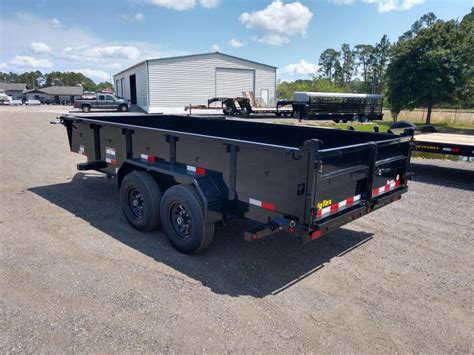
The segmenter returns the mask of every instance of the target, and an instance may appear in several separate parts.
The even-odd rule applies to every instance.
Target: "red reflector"
[[[205,175],[205,169],[200,167],[196,167],[196,171],[195,171],[197,175]]]
[[[253,241],[257,240],[257,235],[255,234],[252,235],[252,240],[255,240]]]
[[[459,153],[460,152],[460,148],[451,148],[451,151],[454,152]]]
[[[321,236],[321,230],[315,230],[317,231],[312,232],[310,237],[312,240],[317,238]]]
[[[330,206],[330,211],[333,212],[337,211],[338,209],[338,205],[337,203]]]
[[[322,214],[322,210],[320,209],[318,209],[317,212],[317,217],[318,219],[321,218]]]
[[[267,202],[262,201],[261,203],[261,207],[269,210],[275,210],[275,206],[274,205]]]
[[[346,199],[346,204],[349,205],[353,204],[354,198],[352,197],[350,197]]]
[[[147,157],[147,161],[150,162],[155,162],[155,156],[149,155]]]

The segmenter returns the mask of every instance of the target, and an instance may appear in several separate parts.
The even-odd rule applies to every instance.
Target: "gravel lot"
[[[434,160],[414,160],[415,181],[410,183],[410,191],[398,202],[371,214],[303,247],[282,233],[251,244],[243,242],[241,223],[234,222],[217,230],[213,245],[201,255],[187,256],[175,251],[162,233],[143,234],[132,229],[121,215],[115,182],[94,173],[78,173],[74,166],[84,158],[69,152],[65,130],[62,126],[48,124],[64,107],[0,107],[0,232],[0,353],[15,352],[229,352],[408,353],[472,353],[474,326],[473,288],[474,284],[474,163]]]

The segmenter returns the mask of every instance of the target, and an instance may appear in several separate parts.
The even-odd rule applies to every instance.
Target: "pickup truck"
[[[120,99],[110,94],[99,93],[93,98],[86,98],[76,99],[74,105],[75,108],[79,108],[86,113],[90,112],[92,108],[103,109],[115,109],[121,112],[127,112],[129,107],[127,102],[123,99]]]
[[[183,253],[195,253],[205,249],[212,241],[215,225],[231,218],[243,218],[249,223],[244,235],[246,240],[253,241],[283,230],[303,243],[316,239],[343,225],[396,201],[407,191],[408,169],[412,145],[412,136],[407,133],[403,135],[374,133],[217,119],[206,117],[156,115],[138,116],[105,116],[65,115],[59,119],[66,128],[70,150],[87,157],[87,162],[78,164],[78,170],[96,170],[116,178],[123,214],[133,227],[142,231],[152,231],[161,225],[172,244]]]

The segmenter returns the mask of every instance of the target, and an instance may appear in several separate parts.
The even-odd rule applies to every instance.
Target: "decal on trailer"
[[[395,189],[396,188],[400,185],[400,180],[398,179],[394,181],[393,180],[388,182],[386,185],[376,188],[375,187],[372,191],[372,196],[375,197],[388,192]]]
[[[150,163],[154,163],[156,160],[155,156],[151,155],[143,154],[141,154],[140,159],[146,161]]]
[[[458,153],[462,150],[459,148],[455,147],[451,148],[443,147],[442,150],[446,152],[449,152]]]
[[[276,210],[275,205],[271,204],[271,203],[254,199],[253,198],[249,198],[249,204],[251,204],[265,209],[272,210]]]
[[[355,204],[359,203],[361,196],[359,193],[358,195],[350,197],[344,200],[334,204],[332,204],[323,208],[318,208],[316,211],[316,216],[318,220],[326,217],[330,215],[335,213],[340,212],[354,205]]]
[[[116,160],[116,151],[114,148],[106,147],[106,162],[111,164],[116,165],[117,161]]]
[[[79,145],[79,149],[78,153],[87,157],[87,154],[85,152],[85,146],[83,145]]]
[[[197,167],[189,165],[187,165],[187,170],[193,172],[198,175],[205,175],[206,171],[205,169],[201,167]]]

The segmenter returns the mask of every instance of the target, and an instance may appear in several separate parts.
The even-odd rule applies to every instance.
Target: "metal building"
[[[164,112],[184,112],[184,107],[190,105],[206,105],[208,99],[214,97],[233,97],[242,96],[243,91],[251,91],[266,104],[274,103],[276,84],[276,67],[271,66],[216,52],[203,54],[145,60],[118,73],[113,76],[116,95],[130,101],[149,113]]]

